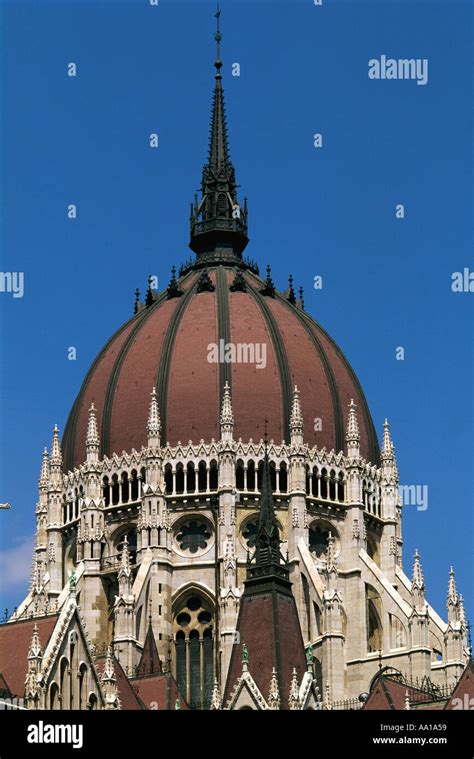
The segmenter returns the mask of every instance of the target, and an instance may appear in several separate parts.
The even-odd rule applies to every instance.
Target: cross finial
[[[220,71],[222,64],[220,57],[220,44],[222,37],[220,30],[220,19],[221,11],[218,3],[217,8],[215,15],[216,21],[216,31],[215,35],[216,47],[216,59],[215,63],[216,73],[216,78],[220,78]]]

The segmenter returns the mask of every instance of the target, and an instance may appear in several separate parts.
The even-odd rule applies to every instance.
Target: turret
[[[43,651],[40,642],[37,624],[35,623],[32,637],[28,652],[27,663],[27,673],[25,681],[25,704],[28,709],[38,709],[40,705],[41,688],[40,681],[40,676],[43,658]]]

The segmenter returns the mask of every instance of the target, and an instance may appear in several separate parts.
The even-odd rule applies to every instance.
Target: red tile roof
[[[52,634],[58,618],[58,614],[8,623],[0,626],[0,671],[12,694],[19,697],[23,697],[27,667],[27,657],[33,634],[35,623],[37,624],[40,643],[44,651]]]
[[[149,676],[142,678],[135,678],[131,681],[146,709],[171,710],[175,709],[176,700],[179,699],[181,709],[188,709],[186,702],[178,689],[176,682],[171,674],[159,674],[161,675]]]

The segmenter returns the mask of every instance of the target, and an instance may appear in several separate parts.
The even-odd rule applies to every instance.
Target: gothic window
[[[125,539],[127,536],[127,541],[130,558],[130,563],[134,564],[136,560],[137,542],[137,534],[136,529],[131,529],[123,533],[122,533],[118,542],[116,543],[117,561],[120,562]]]
[[[240,491],[245,489],[244,465],[242,460],[238,460],[236,464],[236,488]]]
[[[123,503],[127,503],[129,499],[129,489],[128,474],[127,472],[123,472],[121,476],[121,483],[122,501]]]
[[[131,501],[137,501],[139,497],[139,483],[136,469],[131,471]]]
[[[194,465],[192,462],[187,464],[187,493],[191,493],[195,492],[196,488],[196,477]]]
[[[288,491],[288,476],[287,467],[284,462],[280,464],[279,477],[279,491],[285,493]]]
[[[109,506],[110,504],[110,492],[109,479],[106,475],[103,479],[103,487],[102,489],[105,506]]]
[[[207,473],[206,466],[205,462],[201,461],[198,466],[198,490],[201,492],[205,492],[207,489]]]
[[[165,467],[165,489],[167,494],[171,494],[173,491],[173,478],[171,465],[167,464]]]
[[[338,479],[337,488],[337,499],[340,503],[345,501],[345,495],[344,476],[342,472],[339,475]]]
[[[328,476],[327,471],[324,467],[321,471],[320,490],[321,498],[323,499],[327,499],[328,497]]]
[[[50,687],[49,698],[50,706],[48,707],[52,710],[56,710],[60,708],[59,687],[57,683],[53,682]]]
[[[213,612],[208,602],[203,599],[199,594],[191,593],[180,607],[174,621],[175,661],[176,678],[179,689],[192,708],[209,708],[213,688],[214,672]]]
[[[255,490],[255,464],[253,460],[249,460],[247,467],[247,490]]]
[[[115,473],[112,478],[112,504],[116,506],[119,502],[120,498],[120,488],[118,480],[118,477]]]
[[[381,612],[381,599],[377,592],[369,586],[366,586],[366,601],[367,623],[367,649],[369,653],[382,650],[382,635]]]
[[[217,490],[218,486],[218,466],[216,461],[212,460],[210,463],[210,485],[209,483],[210,490]]]
[[[184,468],[182,463],[178,463],[176,467],[176,492],[180,494],[184,492]]]
[[[335,501],[336,499],[336,475],[334,470],[331,470],[330,474],[329,483],[329,499]]]
[[[176,534],[176,540],[181,550],[188,551],[193,554],[201,550],[205,550],[208,546],[208,542],[211,536],[211,530],[207,523],[202,520],[192,519],[181,524]]]

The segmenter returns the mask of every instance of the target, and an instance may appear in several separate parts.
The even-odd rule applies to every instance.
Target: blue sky
[[[472,293],[452,293],[451,274],[472,268],[472,5],[467,2],[384,2],[294,1],[222,0],[224,80],[232,156],[240,183],[249,200],[250,254],[262,267],[271,262],[274,281],[283,290],[290,270],[305,290],[306,309],[335,337],[362,381],[380,437],[384,416],[390,419],[402,483],[429,485],[428,510],[404,509],[405,569],[410,573],[415,546],[420,549],[430,603],[444,616],[449,566],[454,563],[459,587],[472,611],[473,496]],[[187,258],[189,206],[206,156],[212,84],[214,3],[159,0],[158,8],[145,1],[62,2],[2,2],[1,157],[2,271],[25,272],[24,298],[0,292],[1,335],[0,501],[11,501],[13,510],[0,512],[0,608],[12,607],[23,598],[29,572],[40,456],[56,421],[63,431],[70,407],[91,361],[110,335],[131,314],[134,287],[145,290],[148,273],[159,275],[160,287],[167,285],[171,266]],[[429,59],[429,84],[395,80],[375,81],[368,79],[368,60],[382,56]],[[160,147],[155,151],[147,145],[150,132],[159,133]],[[77,203],[78,219],[67,220],[67,204]],[[397,203],[405,204],[405,220],[394,218]],[[312,147],[315,132],[323,134],[323,149]],[[314,275],[323,276],[323,290],[313,290]],[[66,76],[69,62],[77,63],[77,77]],[[394,359],[397,346],[405,347],[405,361]],[[241,77],[230,75],[233,62],[240,62]],[[77,361],[68,361],[68,346],[77,348]]]

